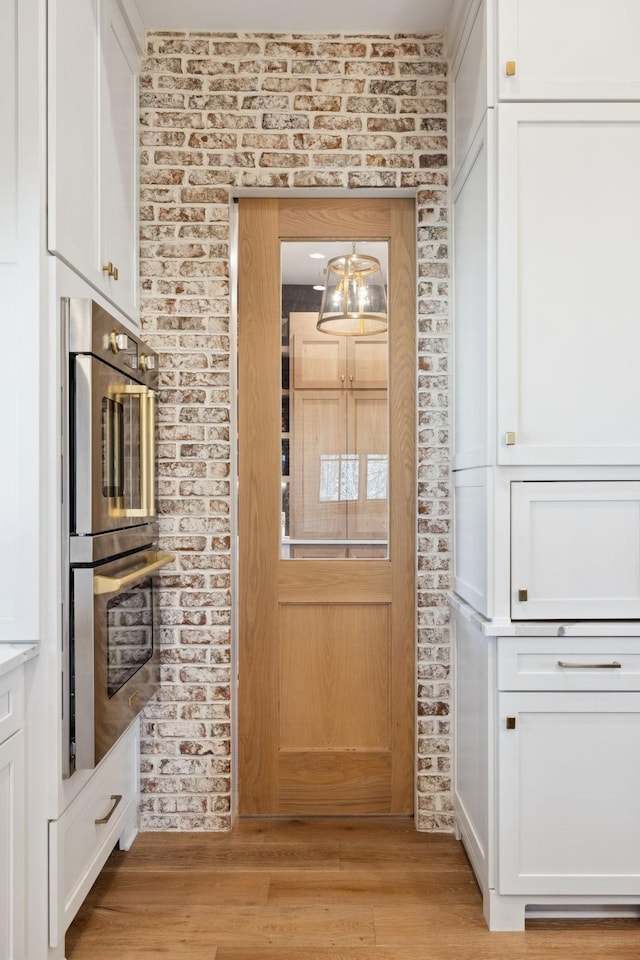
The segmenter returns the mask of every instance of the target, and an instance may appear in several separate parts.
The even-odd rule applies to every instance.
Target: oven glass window
[[[121,592],[107,603],[107,679],[108,697],[113,697],[122,686],[151,658],[153,651],[153,587],[151,578],[147,578],[125,591]]]
[[[123,405],[110,397],[103,397],[102,404],[102,489],[103,497],[108,498],[122,497],[124,493],[124,412]]]

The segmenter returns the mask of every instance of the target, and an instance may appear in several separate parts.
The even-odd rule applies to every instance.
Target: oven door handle
[[[120,577],[110,577],[99,574],[95,574],[93,578],[93,595],[100,595],[115,594],[127,588],[148,577],[170,563],[175,559],[175,555],[156,551],[150,551],[144,554],[146,562],[144,566]]]
[[[140,476],[141,504],[140,508],[123,508],[117,512],[119,516],[128,517],[154,517],[156,512],[155,501],[155,420],[156,414],[155,391],[143,385],[135,384],[119,385],[114,390],[115,399],[121,402],[126,396],[138,396],[140,404]]]

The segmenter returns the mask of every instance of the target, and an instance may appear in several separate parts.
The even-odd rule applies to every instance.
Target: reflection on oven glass
[[[108,665],[107,680],[108,694],[110,698],[151,658],[153,650],[153,596],[151,579],[147,579],[110,600],[107,605],[107,651]]]

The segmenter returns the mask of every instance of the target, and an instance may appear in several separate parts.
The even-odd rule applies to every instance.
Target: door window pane
[[[332,269],[341,271],[331,285],[332,311],[337,312],[341,281],[351,283],[347,258],[353,255],[353,242],[284,242],[282,246],[282,307],[281,488],[281,556],[286,559],[384,558],[388,556],[388,338],[386,330],[371,335],[327,333],[317,327],[327,275]],[[387,282],[387,243],[355,242],[355,266],[360,272],[357,303],[367,304],[365,270]],[[380,331],[385,291],[375,290],[376,329]],[[351,317],[344,329],[363,329],[364,321],[351,322]],[[355,301],[346,297],[347,313]]]

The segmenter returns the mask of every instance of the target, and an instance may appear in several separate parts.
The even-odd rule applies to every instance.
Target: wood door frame
[[[313,210],[317,225],[316,232],[306,233],[300,239],[353,239],[353,222],[343,225],[341,214],[345,207],[345,199],[352,212],[362,209],[361,239],[388,239],[389,235],[381,226],[382,221],[391,218],[395,224],[397,237],[403,240],[394,251],[390,244],[390,275],[393,268],[395,278],[390,287],[390,313],[409,307],[416,324],[408,325],[395,343],[396,363],[390,368],[389,417],[404,425],[398,447],[405,453],[402,462],[390,460],[390,487],[394,493],[389,505],[390,543],[400,506],[409,510],[413,525],[412,536],[394,544],[395,554],[403,560],[395,566],[395,581],[384,568],[384,561],[368,561],[370,577],[377,583],[387,581],[390,597],[401,580],[405,584],[408,570],[411,578],[410,604],[404,614],[406,644],[410,649],[412,697],[407,705],[413,734],[402,747],[410,755],[412,774],[411,793],[415,798],[416,718],[416,574],[417,460],[416,449],[417,391],[416,236],[415,192],[402,191],[363,196],[302,196],[280,191],[256,194],[253,190],[241,196],[263,203],[265,211],[274,200],[280,206],[280,228],[273,237],[279,244],[281,236],[296,240],[296,204],[302,201]],[[237,688],[231,715],[237,744],[234,753],[234,813],[238,807],[238,753],[240,745],[242,716]],[[405,396],[402,409],[396,408],[393,387],[395,377],[403,377],[410,385],[410,403]],[[313,580],[323,579],[323,561],[307,560],[305,566],[309,572],[309,600],[313,595]],[[256,621],[273,620],[278,611],[262,609],[251,611]],[[243,434],[243,403],[237,393],[237,437]],[[265,677],[274,676],[275,663],[261,662],[256,665]],[[237,683],[240,667],[239,631],[235,630],[235,657]],[[237,317],[235,355],[240,356],[242,336],[241,322]],[[242,574],[242,550],[234,565],[237,584]],[[407,688],[405,675],[404,685],[398,677],[398,693],[404,702]],[[274,473],[279,483],[279,466],[276,462],[277,449],[273,447]],[[379,221],[370,215],[371,203],[382,213]],[[287,584],[286,569],[282,569],[280,580],[286,594]],[[257,497],[247,497],[248,511],[255,508]],[[269,522],[279,527],[279,514],[275,511]],[[235,241],[239,251],[242,241],[238,233],[236,217]],[[273,384],[271,388],[279,392],[279,370]],[[234,608],[237,626],[237,603],[239,590],[236,586]],[[279,307],[274,298],[271,307],[278,316]],[[239,261],[236,276],[240,284],[242,271]],[[340,586],[336,583],[336,600],[340,603]],[[266,409],[262,412],[267,418],[275,413]],[[265,717],[266,722],[275,722],[276,717]],[[268,758],[260,758],[260,764],[269,763]],[[236,465],[233,476],[240,476]],[[279,270],[274,260],[270,267]],[[265,223],[265,237],[270,232]]]

